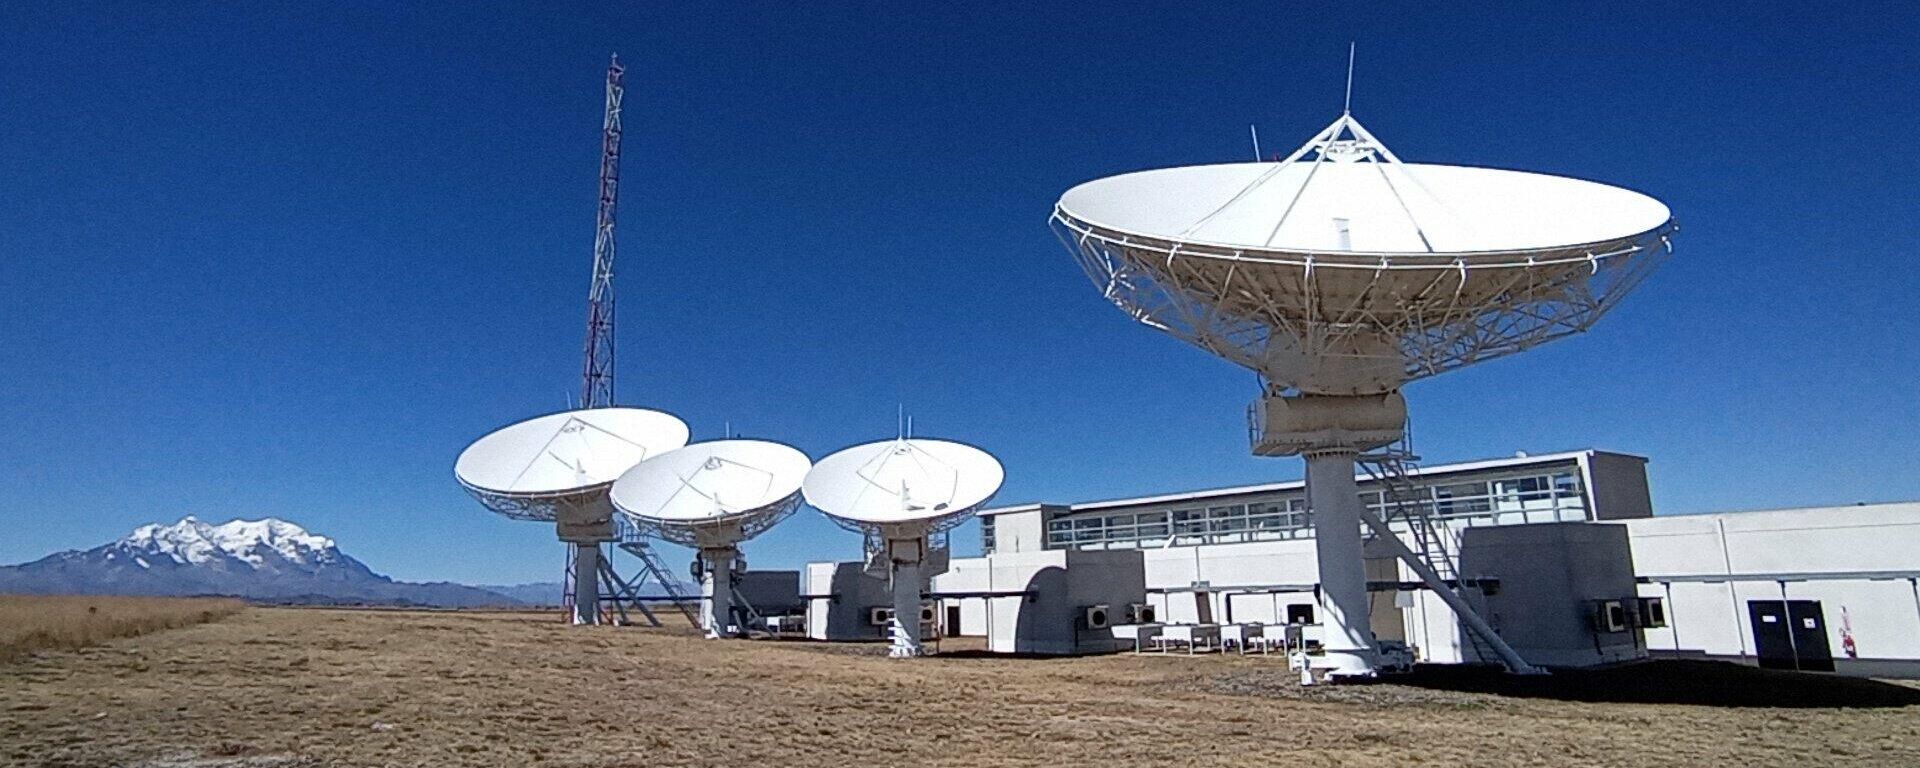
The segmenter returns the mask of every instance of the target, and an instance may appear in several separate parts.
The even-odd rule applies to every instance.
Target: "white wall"
[[[1110,631],[1082,626],[1081,617],[1087,606],[1107,604],[1111,621],[1118,621],[1130,603],[1145,601],[1145,588],[1140,553],[1132,551],[1047,551],[1008,553],[955,560],[949,571],[932,579],[932,592],[940,597],[942,616],[948,606],[960,607],[963,634],[987,635],[989,650],[1006,653],[1064,654],[1112,651],[1119,647]]]
[[[1693,575],[1920,571],[1920,502],[1892,504],[1614,520],[1627,526],[1636,575],[1644,577]],[[1920,606],[1909,581],[1856,579],[1788,582],[1787,597],[1821,601],[1837,666],[1846,673],[1920,677]],[[1215,592],[1209,599],[1216,622],[1226,620],[1226,592],[1257,587],[1318,582],[1312,539],[1142,549],[1147,589],[1185,589],[1197,581],[1210,582]],[[1645,632],[1648,648],[1738,659],[1753,655],[1747,600],[1780,600],[1780,585],[1764,579],[1723,583],[1640,584],[1640,595],[1668,598],[1669,627]],[[1406,638],[1426,659],[1443,662],[1460,660],[1457,622],[1442,602],[1426,591],[1412,594],[1413,608],[1404,612]],[[1232,598],[1235,621],[1282,622],[1286,604],[1313,602],[1311,591]],[[1148,593],[1161,621],[1191,623],[1198,618],[1192,592]],[[983,559],[957,559],[941,584],[985,583]],[[986,600],[962,601],[963,623],[970,634],[986,631]],[[1019,517],[1037,544],[1043,535],[1039,512],[1001,515],[1003,523]],[[1846,659],[1840,633],[1850,622],[1860,659]],[[827,591],[811,565],[807,593]],[[1392,601],[1392,593],[1377,593],[1376,601]],[[1022,585],[994,584],[998,588],[1018,590]],[[1002,598],[1013,611],[1018,598]],[[1030,546],[1023,532],[1020,547]]]
[[[1057,510],[1061,508],[1044,506],[1039,509],[994,515],[996,551],[1003,553],[1028,552],[1045,550],[1045,529],[1044,520],[1047,510]]]
[[[1664,517],[1628,521],[1636,572],[1643,578],[1714,575],[1757,575],[1920,570],[1920,502]],[[1820,601],[1838,670],[1851,673],[1909,676],[1920,675],[1920,612],[1910,580],[1833,579],[1786,582],[1786,599]],[[1650,649],[1744,659],[1754,654],[1747,600],[1782,600],[1781,586],[1776,580],[1757,578],[1726,583],[1672,582],[1640,585],[1641,595],[1668,597],[1669,627],[1646,632]],[[1860,656],[1849,660],[1842,649],[1842,632],[1848,622]]]

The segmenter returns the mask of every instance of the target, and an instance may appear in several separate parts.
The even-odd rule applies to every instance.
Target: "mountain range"
[[[171,525],[144,525],[122,539],[91,549],[61,552],[28,563],[0,567],[0,593],[164,595],[218,595],[285,603],[461,607],[520,605],[529,602],[481,588],[446,582],[424,583],[400,582],[374,572],[360,561],[341,551],[334,540],[281,519],[235,520],[214,525],[189,516]]]

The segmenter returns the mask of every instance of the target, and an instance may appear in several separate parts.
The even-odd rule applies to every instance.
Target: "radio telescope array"
[[[1164,168],[1084,182],[1063,194],[1050,217],[1056,231],[1106,299],[1138,320],[1259,373],[1265,390],[1250,412],[1253,453],[1261,456],[1304,455],[1327,623],[1326,670],[1333,677],[1372,676],[1377,665],[1359,528],[1364,520],[1515,672],[1533,671],[1420,556],[1416,556],[1357,498],[1356,459],[1401,440],[1407,420],[1401,388],[1410,381],[1517,352],[1590,328],[1668,255],[1675,224],[1666,205],[1641,193],[1592,182],[1537,173],[1403,162],[1347,112],[1282,161]]]
[[[596,408],[551,414],[513,424],[484,436],[465,449],[455,462],[455,476],[464,488],[490,510],[513,519],[555,523],[559,539],[575,549],[571,575],[578,591],[572,606],[572,621],[577,624],[599,624],[599,580],[608,567],[600,558],[600,543],[617,539],[609,490],[622,473],[641,461],[685,446],[690,433],[685,422],[665,412],[634,408]]]
[[[807,455],[787,445],[760,440],[733,439],[693,444],[643,461],[623,473],[612,487],[611,500],[615,508],[627,515],[642,533],[697,549],[702,581],[702,622],[707,638],[743,635],[746,630],[743,622],[736,622],[732,605],[739,544],[763,532],[790,516],[801,505],[801,484],[811,465]]]
[[[883,569],[891,581],[893,612],[888,627],[891,657],[916,657],[924,653],[921,634],[921,597],[930,577],[945,569],[944,533],[966,521],[998,491],[1004,479],[1004,469],[997,459],[979,448],[951,441],[903,437],[848,447],[821,460],[806,474],[802,487],[807,502],[842,526],[862,533],[867,542],[869,563]]]

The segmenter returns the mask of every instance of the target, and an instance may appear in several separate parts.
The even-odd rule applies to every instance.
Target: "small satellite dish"
[[[930,551],[930,536],[957,526],[990,500],[1004,482],[1004,470],[999,461],[982,449],[957,442],[916,438],[902,438],[853,446],[820,460],[806,476],[802,488],[806,501],[843,526],[861,531],[867,542],[869,564],[884,565],[892,582],[893,616],[889,623],[892,657],[914,657],[922,654],[920,597],[932,572],[944,559],[945,549]]]
[[[736,621],[732,607],[734,567],[738,554],[738,544],[767,530],[796,511],[801,504],[801,484],[811,465],[807,455],[782,443],[758,440],[732,439],[694,444],[647,459],[622,474],[612,487],[610,501],[642,531],[699,550],[699,571],[702,582],[703,625],[710,639],[740,634],[745,625]]]
[[[604,496],[608,487],[626,470],[650,457],[684,446],[690,434],[687,425],[675,416],[663,412],[636,408],[597,408],[549,414],[513,424],[482,437],[460,454],[454,471],[459,482],[489,509],[515,519],[559,521],[568,508]]]

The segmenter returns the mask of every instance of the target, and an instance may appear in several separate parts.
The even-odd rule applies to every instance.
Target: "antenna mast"
[[[613,284],[615,253],[615,230],[621,135],[621,109],[624,71],[615,54],[607,71],[603,131],[603,149],[599,181],[599,194],[593,270],[589,296],[589,312],[585,346],[581,408],[608,407],[614,405],[615,299]]]
[[[1355,42],[1350,42],[1349,62],[1347,72],[1345,99],[1343,107],[1343,115],[1350,115],[1351,111],[1351,101],[1355,56],[1357,45]]]

